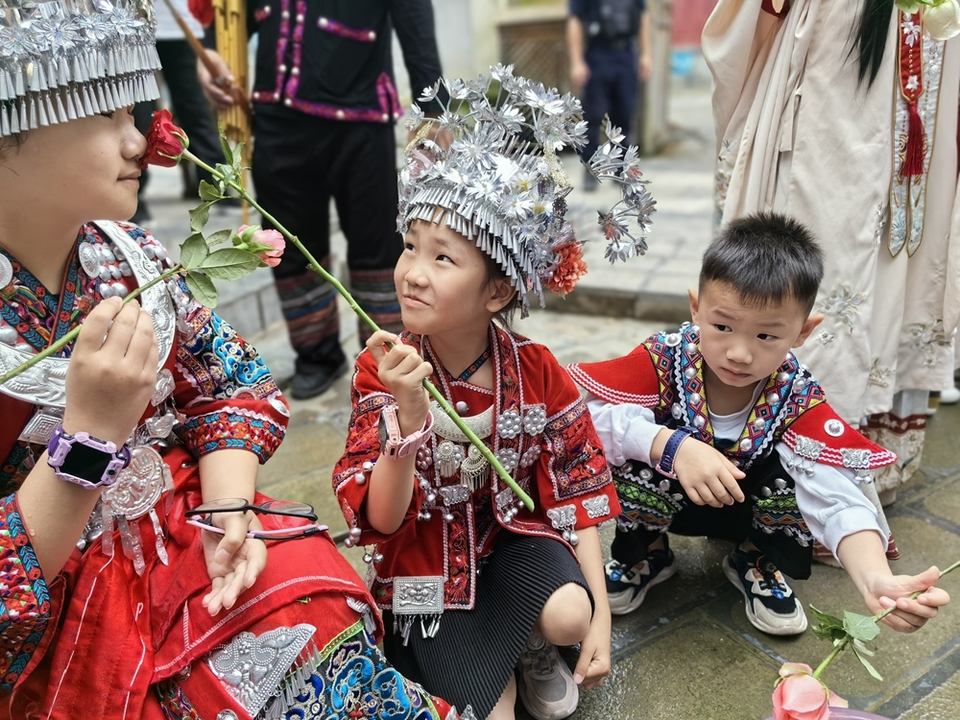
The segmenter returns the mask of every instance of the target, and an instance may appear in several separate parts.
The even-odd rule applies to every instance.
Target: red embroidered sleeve
[[[573,506],[576,517],[576,528],[592,526],[617,516],[620,509],[608,464],[588,410],[573,381],[547,349],[541,346],[535,346],[540,351],[524,363],[531,361],[538,366],[542,384],[542,395],[548,402],[548,418],[543,433],[544,448],[536,476],[539,497],[548,518],[551,509]],[[529,390],[530,379],[536,376],[532,370],[525,373]]]
[[[11,691],[37,648],[50,623],[50,601],[48,589],[22,521],[15,493],[0,500],[0,691]]]
[[[352,411],[344,454],[335,467],[333,477],[333,487],[349,528],[359,528],[362,533],[358,539],[359,544],[381,543],[389,537],[376,532],[366,520],[363,507],[369,485],[368,481],[373,467],[381,452],[378,428],[380,411],[385,405],[395,402],[393,397],[379,381],[376,361],[368,351],[364,350],[357,359],[351,390]],[[400,529],[389,538],[405,531],[408,525],[417,520],[424,494],[418,484],[414,483],[413,497]]]

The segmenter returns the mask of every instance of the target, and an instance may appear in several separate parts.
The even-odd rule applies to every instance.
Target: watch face
[[[80,443],[75,443],[67,454],[60,468],[61,472],[81,478],[91,483],[101,483],[103,475],[113,458],[110,454],[87,446]]]

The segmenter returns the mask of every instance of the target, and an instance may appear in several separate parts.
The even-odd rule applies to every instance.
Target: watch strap
[[[688,426],[683,426],[673,431],[666,443],[662,452],[661,457],[655,468],[658,472],[672,479],[676,479],[676,475],[674,471],[674,464],[677,452],[683,441],[697,432],[695,428]]]

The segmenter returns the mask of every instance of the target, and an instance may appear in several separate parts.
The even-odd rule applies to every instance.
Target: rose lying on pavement
[[[785,663],[779,670],[780,678],[773,694],[774,720],[828,720],[830,716],[830,706],[839,707],[847,707],[847,702],[832,692],[818,679],[813,676],[810,666],[800,663]]]

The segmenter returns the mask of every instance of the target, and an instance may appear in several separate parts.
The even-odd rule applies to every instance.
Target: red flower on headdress
[[[164,167],[172,167],[178,164],[182,154],[189,144],[187,137],[183,130],[173,123],[172,116],[168,110],[164,109],[154,113],[152,123],[146,134],[147,146],[146,151],[139,161],[139,167],[143,169],[150,165],[156,165]]]
[[[587,272],[587,266],[583,258],[582,248],[579,242],[573,242],[557,248],[555,252],[555,269],[553,275],[544,283],[550,291],[566,295],[572,291],[581,277]]]

